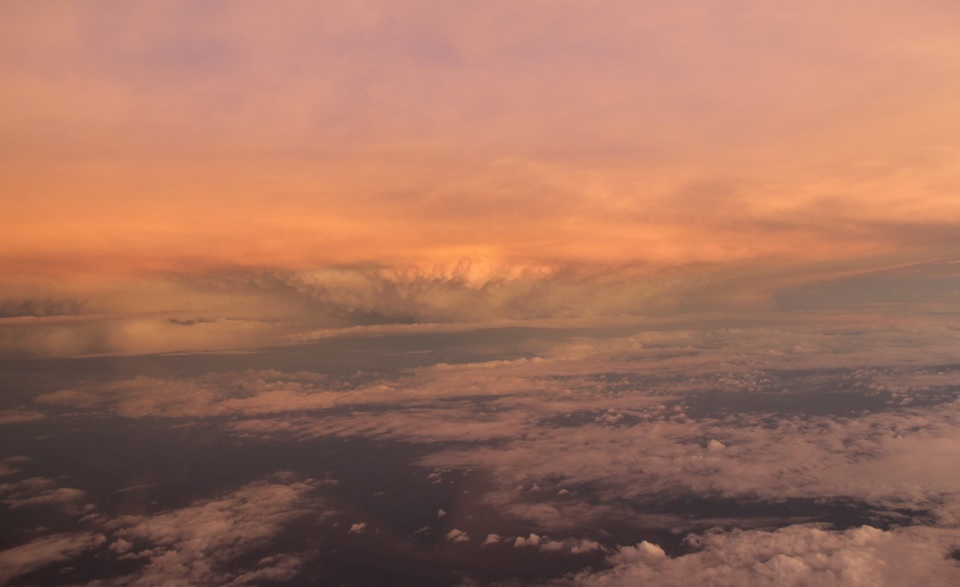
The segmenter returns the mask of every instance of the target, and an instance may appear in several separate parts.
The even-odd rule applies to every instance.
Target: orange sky
[[[769,267],[839,260],[851,267],[955,257],[960,244],[960,77],[960,5],[950,2],[707,1],[637,2],[548,1],[459,3],[441,2],[38,2],[0,1],[0,270],[13,285],[0,292],[8,301],[41,294],[43,280],[116,279],[152,271],[193,275],[246,267],[301,271],[359,263],[402,269],[447,271],[466,261],[496,274],[628,266],[660,271],[693,265]]]

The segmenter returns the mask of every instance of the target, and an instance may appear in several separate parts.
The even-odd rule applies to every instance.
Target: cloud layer
[[[622,548],[608,559],[615,567],[602,573],[584,573],[568,584],[612,587],[650,583],[667,587],[696,584],[722,587],[742,585],[773,586],[891,586],[916,583],[946,587],[955,583],[960,576],[960,567],[956,561],[944,556],[944,550],[955,544],[960,536],[956,530],[908,529],[886,532],[866,526],[842,532],[833,532],[814,526],[796,525],[773,532],[759,531],[738,531],[691,537],[699,552],[674,558],[668,558],[661,548],[648,542]]]
[[[0,120],[7,201],[0,262],[6,275],[122,274],[144,270],[203,271],[214,266],[272,266],[301,269],[365,262],[404,267],[472,258],[509,263],[651,264],[656,267],[763,259],[821,260],[883,254],[930,258],[956,250],[957,79],[960,48],[946,4],[786,2],[767,7],[740,0],[717,4],[693,0],[664,6],[631,3],[537,2],[522,7],[500,2],[452,7],[431,0],[398,6],[381,2],[321,9],[299,1],[282,10],[266,10],[261,2],[131,6],[111,12],[73,5],[55,11],[22,3],[4,7],[0,52],[5,114]]]
[[[232,445],[310,453],[331,442],[363,441],[377,465],[359,476],[376,475],[382,446],[405,447],[410,461],[401,478],[418,479],[414,494],[445,496],[443,501],[416,503],[421,520],[387,523],[393,502],[406,490],[386,483],[353,485],[335,539],[402,550],[426,542],[444,562],[463,556],[566,565],[575,584],[621,585],[645,580],[661,584],[862,584],[924,581],[943,586],[956,579],[960,520],[960,477],[954,474],[960,443],[957,329],[922,317],[889,321],[809,314],[801,322],[713,328],[681,322],[526,332],[507,357],[479,360],[475,350],[448,362],[416,350],[432,333],[393,335],[367,331],[360,347],[381,349],[367,372],[317,370],[317,358],[332,347],[298,347],[305,369],[210,369],[186,374],[177,364],[196,357],[162,356],[156,374],[122,379],[107,375],[37,393],[10,408],[12,414],[38,414],[35,418],[8,417],[6,426],[70,429],[86,422],[134,421],[164,428],[217,430]],[[7,574],[29,573],[90,552],[140,564],[109,584],[162,582],[172,577],[198,584],[254,584],[272,577],[282,582],[315,565],[317,554],[294,548],[267,556],[270,542],[298,518],[322,519],[330,507],[322,491],[339,485],[293,479],[250,482],[164,510],[114,517],[101,513],[84,487],[30,474],[31,460],[16,456],[3,461],[2,504],[14,513],[43,508],[85,520],[84,532],[33,536],[8,555]],[[390,372],[383,367],[393,351],[420,359]],[[462,345],[478,332],[440,332],[441,340]],[[217,365],[245,365],[248,355],[223,355]],[[268,360],[278,367],[295,356],[287,349]],[[898,565],[882,566],[899,552]]]
[[[957,585],[960,547],[960,354],[959,205],[960,11],[948,2],[681,0],[672,3],[574,0],[456,4],[434,0],[267,4],[262,1],[125,3],[92,2],[4,2],[0,8],[0,276],[0,426],[11,444],[0,457],[0,508],[14,528],[1,535],[0,580],[121,585],[248,585],[321,580],[358,556],[411,561],[444,572],[527,569],[547,583],[586,585]],[[274,464],[196,493],[173,487],[177,500],[149,502],[134,514],[108,509],[131,486],[104,488],[59,460],[74,440],[103,426],[144,433],[211,431],[231,450],[277,448],[302,468],[327,467],[312,450],[366,481],[343,485],[326,468],[313,477]],[[351,441],[380,460],[337,461]],[[306,543],[289,529],[313,523]],[[396,486],[372,487],[381,473]]]

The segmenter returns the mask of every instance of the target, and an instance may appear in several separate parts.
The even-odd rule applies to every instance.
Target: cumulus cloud
[[[304,558],[296,553],[283,553],[262,557],[253,563],[243,558],[265,547],[289,522],[309,513],[316,514],[321,503],[310,495],[318,484],[312,481],[281,483],[262,481],[247,484],[215,498],[198,500],[185,507],[151,515],[121,516],[113,519],[101,513],[85,517],[82,521],[98,531],[73,534],[58,534],[35,540],[0,553],[0,583],[56,562],[67,561],[84,552],[109,544],[107,548],[117,559],[140,563],[139,568],[131,574],[99,581],[97,585],[255,585],[267,581],[287,581],[297,577]],[[77,490],[58,489],[52,479],[32,478],[2,488],[10,495],[4,501],[12,508],[46,505],[72,504],[83,494]],[[355,524],[362,530],[365,524]]]
[[[486,497],[504,511],[547,527],[575,524],[608,512],[604,508],[589,508],[573,489],[582,485],[610,501],[645,499],[644,495],[711,494],[725,499],[856,498],[886,508],[913,507],[927,511],[944,521],[960,519],[959,479],[944,473],[956,457],[957,403],[949,398],[955,370],[940,362],[951,352],[956,332],[942,328],[927,330],[922,320],[905,341],[901,328],[857,330],[849,326],[807,324],[776,329],[644,330],[626,337],[560,339],[540,347],[541,357],[469,363],[440,364],[408,370],[405,377],[361,379],[359,384],[345,386],[321,375],[275,371],[228,372],[175,381],[145,377],[81,388],[70,388],[37,396],[35,406],[56,409],[93,409],[135,418],[156,416],[202,418],[229,415],[233,433],[254,437],[364,436],[425,443],[457,439],[470,442],[498,441],[496,445],[445,449],[423,457],[423,465],[444,468],[476,467],[492,473],[497,490]],[[695,403],[704,393],[720,404],[750,393],[747,410],[705,412]],[[834,397],[841,401],[851,396],[876,407],[863,413],[831,412]],[[782,403],[790,398],[824,398],[826,413],[803,413],[803,404]],[[909,477],[893,477],[886,473],[892,467],[911,471]],[[536,500],[520,499],[532,487],[541,488]],[[902,408],[904,398],[917,398],[918,406]],[[823,372],[823,361],[840,371]],[[852,391],[830,396],[842,385]],[[937,397],[936,407],[919,405]],[[796,404],[801,412],[781,411]],[[887,393],[897,404],[883,403]]]
[[[489,533],[482,544],[483,546],[500,543],[502,541],[502,537],[495,533]]]
[[[711,439],[707,444],[707,450],[710,452],[716,452],[721,451],[727,448],[725,444],[715,439]]]
[[[145,565],[132,576],[119,579],[116,584],[160,585],[165,584],[216,585],[244,585],[273,580],[288,580],[294,577],[302,561],[293,555],[264,558],[251,568],[237,567],[235,559],[270,542],[287,523],[307,513],[318,504],[307,500],[307,495],[315,486],[309,482],[296,482],[285,484],[253,482],[220,497],[195,502],[187,507],[152,516],[125,516],[109,521],[107,525],[117,539],[110,548],[116,553],[145,560]]]
[[[116,540],[109,545],[109,550],[110,550],[122,556],[131,551],[133,547],[133,543],[127,540],[121,538]]]
[[[591,487],[591,497],[609,505],[631,500],[642,503],[672,495],[707,495],[726,499],[778,501],[787,498],[831,499],[859,499],[881,509],[907,507],[929,512],[945,524],[955,524],[958,514],[960,478],[952,474],[960,428],[956,424],[959,406],[939,406],[935,409],[869,415],[854,419],[812,418],[807,420],[775,419],[773,428],[768,415],[710,420],[657,420],[623,429],[592,425],[575,428],[539,428],[527,431],[526,436],[490,447],[436,452],[423,460],[427,465],[477,467],[491,473],[499,488],[485,497],[503,511],[552,529],[584,524],[605,513],[603,507],[581,503],[580,498],[540,492],[536,501],[529,501],[531,483]],[[706,448],[697,441],[704,436],[721,435],[728,441],[726,449]]]
[[[535,548],[542,552],[559,554],[561,553],[578,555],[598,551],[607,551],[597,540],[570,538],[560,540],[552,539],[545,535],[531,533],[527,536],[518,536],[513,539],[514,548]],[[493,535],[496,539],[491,541],[489,536],[488,543],[500,542],[500,537]]]
[[[949,556],[960,537],[956,530],[942,530],[926,528],[906,528],[886,532],[868,526],[842,531],[833,531],[812,525],[796,525],[773,531],[753,530],[749,531],[715,532],[687,537],[688,542],[696,548],[695,552],[671,558],[658,545],[647,542],[621,548],[607,560],[614,566],[606,571],[581,573],[571,584],[609,587],[648,584],[665,586],[702,585],[714,587],[749,585],[768,586],[876,586],[923,585],[946,587],[960,581],[960,565]]]
[[[699,331],[683,328],[585,336],[578,332],[538,345],[538,356],[463,363],[443,363],[406,369],[400,377],[360,376],[349,382],[311,373],[268,371],[223,372],[182,379],[138,378],[38,395],[33,407],[49,413],[87,409],[127,417],[209,418],[227,416],[225,428],[254,442],[280,438],[367,437],[433,446],[418,459],[426,482],[444,482],[448,471],[474,469],[487,480],[477,503],[529,528],[529,535],[513,536],[496,527],[484,528],[487,546],[496,540],[549,553],[576,555],[608,552],[609,539],[599,535],[556,539],[611,520],[625,526],[673,532],[701,532],[712,527],[768,528],[818,520],[817,507],[847,508],[883,527],[910,522],[931,530],[955,527],[960,519],[960,476],[953,474],[960,444],[960,408],[955,391],[956,367],[942,361],[956,332],[920,323],[905,340],[899,326],[869,330],[820,324]],[[114,536],[133,545],[124,557],[140,554],[159,570],[162,555],[187,569],[195,560],[171,544],[149,547],[151,532],[133,533],[134,523]],[[692,516],[659,506],[688,498],[730,505],[735,511]],[[814,504],[811,510],[778,514],[775,505],[785,500]],[[636,547],[650,565],[662,549],[649,544]],[[450,530],[445,539],[466,542],[466,530]],[[664,551],[656,568],[677,565]],[[848,399],[864,409],[840,409]],[[754,507],[767,513],[737,517]]]
[[[518,548],[528,546],[539,546],[541,543],[541,539],[539,535],[532,533],[527,537],[517,536],[514,541],[514,546]]]

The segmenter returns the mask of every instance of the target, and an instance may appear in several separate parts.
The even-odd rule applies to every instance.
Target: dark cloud
[[[37,317],[53,317],[76,316],[86,313],[84,304],[78,300],[34,298],[20,300],[0,299],[0,318]]]
[[[960,265],[953,260],[909,264],[891,268],[858,272],[837,278],[820,280],[806,285],[777,292],[776,298],[779,305],[788,310],[862,309],[866,308],[883,312],[946,312],[960,300]]]

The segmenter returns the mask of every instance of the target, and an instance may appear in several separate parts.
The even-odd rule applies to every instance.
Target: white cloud
[[[711,439],[707,445],[707,450],[710,452],[716,452],[721,451],[726,448],[726,445],[719,441],[715,439]]]
[[[960,524],[960,473],[954,465],[960,457],[960,402],[942,401],[933,407],[892,405],[887,409],[842,415],[741,411],[698,415],[688,397],[702,391],[771,397],[796,391],[792,386],[853,387],[858,398],[896,390],[896,397],[924,397],[950,389],[956,370],[930,364],[942,360],[953,334],[922,329],[902,338],[900,330],[838,334],[812,323],[798,328],[646,332],[600,340],[579,337],[537,347],[541,358],[443,365],[408,370],[403,378],[379,380],[341,389],[328,379],[309,374],[254,371],[210,375],[182,381],[141,378],[95,388],[65,390],[40,397],[41,406],[85,406],[131,417],[158,416],[199,417],[230,415],[228,429],[254,438],[360,436],[423,443],[451,440],[479,442],[439,448],[420,459],[432,481],[442,481],[445,469],[479,469],[491,482],[479,499],[504,516],[525,522],[540,535],[563,533],[616,516],[653,528],[699,530],[714,525],[749,527],[795,523],[797,519],[697,519],[638,513],[622,505],[686,494],[726,500],[775,502],[793,498],[860,503],[877,512],[907,508],[931,513],[912,521],[950,527]],[[575,553],[600,548],[597,543],[542,540],[541,549]],[[333,417],[317,409],[388,405],[390,409],[337,410]],[[528,545],[533,535],[513,540],[514,545]],[[844,368],[838,374],[823,371],[822,365]]]
[[[309,512],[317,503],[308,503],[306,496],[314,487],[313,483],[297,482],[283,484],[255,481],[219,498],[199,501],[184,508],[152,516],[126,516],[110,521],[108,525],[118,537],[116,550],[128,551],[146,559],[146,564],[134,576],[121,578],[116,584],[159,585],[180,584],[203,585],[238,585],[292,577],[300,561],[294,556],[281,557],[280,564],[264,559],[257,568],[236,570],[230,566],[236,558],[268,543],[290,521]]]
[[[445,364],[410,370],[405,378],[374,381],[343,389],[321,375],[267,371],[214,374],[183,381],[139,378],[102,386],[63,390],[38,397],[41,406],[97,408],[130,417],[163,416],[184,417],[235,416],[227,425],[234,433],[259,437],[366,436],[416,442],[497,440],[497,445],[445,450],[425,456],[423,465],[445,468],[478,467],[493,473],[496,485],[485,499],[504,512],[549,528],[567,527],[610,514],[609,508],[584,502],[569,489],[586,484],[604,500],[641,499],[647,495],[675,492],[778,500],[786,497],[859,499],[880,507],[910,507],[933,510],[943,524],[960,519],[960,477],[950,474],[960,436],[960,404],[943,402],[935,408],[903,408],[849,416],[806,416],[757,412],[693,419],[683,399],[693,392],[724,390],[762,394],[789,393],[795,379],[781,375],[783,368],[802,375],[805,367],[847,366],[837,381],[811,371],[803,385],[857,385],[861,395],[895,389],[900,396],[914,397],[948,388],[956,371],[928,365],[943,358],[930,350],[945,346],[952,333],[920,327],[904,340],[901,330],[839,331],[814,322],[793,328],[649,331],[606,339],[568,339],[541,348],[542,360],[523,359],[457,365]],[[317,409],[390,404],[390,410],[354,410],[327,417]],[[544,498],[533,501],[519,499],[515,487],[543,489]],[[897,357],[882,370],[871,367]],[[890,476],[893,470],[910,471],[910,475]]]
[[[885,532],[868,526],[839,532],[808,525],[796,525],[773,531],[754,530],[750,531],[715,532],[687,538],[698,549],[693,553],[671,558],[657,545],[646,542],[622,548],[608,559],[613,567],[607,571],[582,573],[572,582],[577,585],[604,587],[655,585],[664,587],[696,585],[715,587],[763,586],[870,587],[917,585],[946,587],[960,583],[960,564],[948,556],[960,541],[960,534],[955,530],[941,530],[926,528],[906,528]]]
[[[933,408],[880,412],[854,418],[819,417],[774,419],[772,426],[767,415],[740,415],[728,418],[701,420],[660,420],[626,428],[586,425],[575,428],[528,428],[525,437],[500,443],[496,446],[436,452],[422,459],[426,466],[476,467],[490,472],[497,485],[484,499],[501,510],[551,529],[582,524],[605,514],[603,505],[581,503],[579,496],[561,496],[555,491],[543,492],[544,499],[529,502],[530,486],[588,486],[601,504],[629,500],[645,500],[647,496],[674,494],[712,495],[725,498],[776,501],[788,498],[854,498],[882,508],[910,508],[932,511],[944,525],[960,521],[960,474],[953,465],[960,456],[960,405],[950,404]],[[724,437],[727,448],[703,447],[702,437]]]
[[[517,536],[514,541],[514,546],[518,548],[528,546],[539,546],[541,543],[541,537],[535,533],[531,533],[528,537]]]
[[[607,551],[601,544],[594,540],[588,539],[580,539],[570,538],[562,540],[555,540],[541,537],[539,546],[541,551],[545,552],[579,554],[583,554],[596,551]]]
[[[495,533],[489,533],[482,544],[484,546],[501,542],[502,538],[501,536]]]

